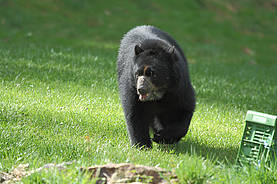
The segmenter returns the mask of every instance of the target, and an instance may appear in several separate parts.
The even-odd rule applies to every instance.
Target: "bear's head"
[[[178,79],[178,75],[174,69],[174,64],[177,59],[176,53],[174,46],[168,46],[160,47],[160,44],[154,42],[154,44],[136,45],[134,49],[135,54],[134,61],[133,73],[135,80],[135,84],[138,96],[140,101],[144,102],[149,101],[156,101],[161,99],[167,92],[171,90],[176,83]]]

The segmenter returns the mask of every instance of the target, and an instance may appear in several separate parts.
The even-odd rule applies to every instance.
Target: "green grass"
[[[30,169],[37,168],[47,163],[58,163],[74,160],[78,161],[66,172],[37,173],[24,179],[23,183],[86,183],[88,178],[78,171],[77,167],[94,165],[98,164],[127,162],[152,166],[158,166],[170,170],[174,169],[182,183],[274,183],[277,179],[277,173],[274,165],[270,170],[252,168],[239,168],[234,165],[244,126],[244,117],[248,109],[277,115],[277,79],[276,75],[277,65],[277,10],[274,1],[247,0],[235,2],[211,0],[207,1],[128,1],[101,1],[97,2],[69,0],[65,1],[38,1],[0,0],[0,172],[10,171],[13,167],[23,163],[30,163]],[[189,60],[191,79],[197,94],[197,107],[187,136],[176,146],[162,146],[155,144],[152,150],[140,150],[130,147],[118,94],[116,75],[116,57],[120,39],[130,28],[142,24],[151,24],[159,27],[173,35],[183,48]]]

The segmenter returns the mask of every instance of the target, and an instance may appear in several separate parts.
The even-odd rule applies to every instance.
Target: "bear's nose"
[[[147,93],[147,91],[143,88],[139,88],[138,91],[138,93],[142,95],[146,95]]]

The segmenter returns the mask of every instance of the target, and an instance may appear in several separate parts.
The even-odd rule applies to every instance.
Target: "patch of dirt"
[[[97,178],[97,184],[104,184],[109,183],[107,184],[124,183],[130,183],[135,184],[141,183],[162,184],[173,183],[177,183],[178,181],[177,176],[171,172],[165,170],[157,167],[151,167],[140,165],[136,165],[127,163],[123,163],[121,164],[111,164],[96,166],[85,168],[81,168],[81,170],[91,174],[92,179],[93,178]]]
[[[176,175],[172,172],[170,172],[158,167],[151,167],[140,165],[136,165],[128,163],[123,163],[119,164],[110,164],[88,167],[81,167],[80,170],[90,175],[92,179],[96,179],[96,184],[119,184],[128,183],[137,184],[141,183],[160,184],[178,183],[178,179]],[[17,167],[12,169],[9,173],[0,172],[0,182],[5,184],[17,182],[23,178],[31,175],[31,174],[43,171],[49,171],[53,169],[65,170],[67,165],[70,165],[74,162],[66,162],[59,164],[47,164],[39,168],[29,171],[28,172],[29,164],[22,164]]]

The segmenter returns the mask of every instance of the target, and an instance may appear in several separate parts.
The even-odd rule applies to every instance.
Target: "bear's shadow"
[[[187,154],[193,156],[201,157],[216,162],[228,164],[232,164],[235,163],[236,158],[237,154],[237,149],[233,147],[230,147],[226,149],[217,147],[211,147],[205,144],[201,144],[194,141],[195,140],[187,139],[183,139],[176,144],[171,145],[165,144],[155,144],[155,148],[156,146],[159,150],[178,155],[183,155]]]

